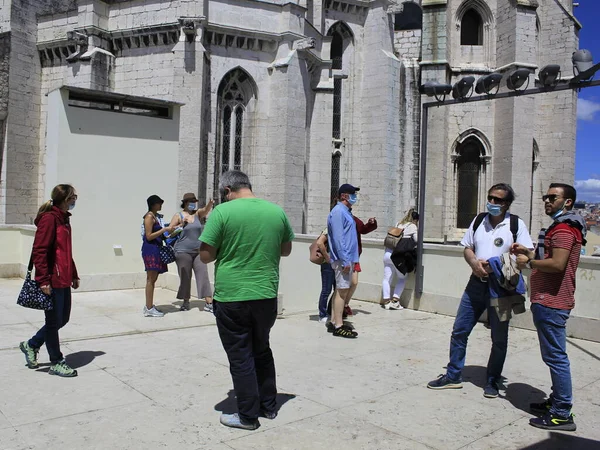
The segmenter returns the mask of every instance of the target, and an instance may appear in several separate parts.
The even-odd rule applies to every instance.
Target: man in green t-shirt
[[[254,196],[248,176],[240,171],[228,171],[221,175],[219,189],[224,202],[214,209],[201,236],[200,258],[205,263],[215,261],[215,278],[214,307],[218,330],[224,348],[228,356],[238,408],[237,414],[222,414],[220,420],[223,425],[255,431],[260,425],[258,416],[274,419],[277,414],[275,364],[269,344],[269,335],[277,315],[277,294],[279,282],[279,264],[281,256],[288,256],[291,252],[294,235],[285,212],[277,205]]]

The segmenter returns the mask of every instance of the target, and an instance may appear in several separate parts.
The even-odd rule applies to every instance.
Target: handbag
[[[31,279],[31,273],[33,269],[33,253],[31,254],[24,283],[17,300],[17,304],[24,307],[41,310],[53,310],[53,305],[52,296],[44,294],[36,281]]]
[[[395,227],[390,227],[384,240],[384,244],[385,248],[393,250],[401,239],[402,239],[404,230],[403,228]]]
[[[168,245],[164,245],[160,247],[159,252],[160,258],[163,263],[168,265],[168,264],[172,263],[176,260],[175,253],[175,252],[172,246]]]

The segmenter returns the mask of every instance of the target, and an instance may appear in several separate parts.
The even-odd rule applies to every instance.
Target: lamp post
[[[452,105],[460,103],[485,101],[529,95],[535,95],[568,90],[578,90],[596,86],[600,86],[600,80],[592,81],[593,76],[600,68],[600,63],[594,65],[591,53],[587,50],[579,50],[573,54],[572,59],[575,77],[568,81],[560,82],[560,65],[547,65],[538,73],[541,87],[520,89],[528,81],[531,71],[527,69],[517,69],[509,74],[507,80],[507,86],[511,91],[498,93],[502,75],[495,73],[482,77],[476,82],[476,93],[481,95],[473,96],[468,93],[472,93],[473,77],[466,77],[458,81],[454,86],[430,82],[425,83],[420,90],[422,94],[435,97],[435,101],[423,103],[421,118],[421,140],[418,209],[420,216],[418,227],[417,260],[415,291],[419,298],[423,292],[424,277],[423,254],[425,221],[426,223],[425,204],[427,157],[428,117],[430,107],[439,107]],[[445,101],[445,96],[452,91],[454,99]]]

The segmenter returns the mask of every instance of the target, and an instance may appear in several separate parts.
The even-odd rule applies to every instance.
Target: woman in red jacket
[[[27,366],[32,369],[38,368],[37,355],[41,346],[45,343],[48,351],[51,364],[49,374],[65,377],[76,377],[78,372],[66,363],[60,350],[59,331],[69,320],[71,308],[71,286],[76,290],[79,286],[79,280],[72,253],[71,229],[69,219],[71,215],[68,211],[74,209],[77,198],[77,194],[71,185],[61,184],[55,187],[51,194],[51,200],[42,205],[34,222],[37,227],[33,245],[32,256],[35,269],[35,279],[44,293],[48,295],[52,295],[53,309],[45,312],[45,325],[28,341],[20,342],[20,349],[25,355]]]

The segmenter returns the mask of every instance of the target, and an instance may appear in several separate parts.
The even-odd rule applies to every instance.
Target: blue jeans
[[[447,366],[447,377],[453,381],[460,381],[465,362],[468,337],[483,312],[487,309],[491,329],[492,347],[487,367],[487,381],[498,381],[501,376],[507,352],[509,321],[501,322],[494,308],[489,306],[490,298],[488,283],[472,275],[462,296],[453,329],[450,344],[450,361]]]
[[[228,302],[221,302],[215,301],[215,315],[220,338],[229,360],[232,379],[237,402],[239,418],[246,423],[251,423],[257,420],[261,410],[270,413],[276,411],[276,397],[277,393],[275,364],[269,342],[270,330],[276,321],[277,313],[277,298],[269,299]]]
[[[553,309],[537,303],[532,303],[531,308],[533,320],[537,330],[542,358],[550,370],[552,385],[552,393],[550,397],[552,402],[550,413],[566,418],[570,416],[572,405],[572,385],[570,369],[570,363],[566,350],[566,325],[571,310]]]
[[[53,290],[53,309],[45,311],[45,324],[28,342],[30,347],[38,349],[45,343],[51,363],[55,364],[63,360],[63,355],[60,350],[59,333],[59,329],[66,325],[70,319],[71,303],[71,288],[57,288]]]
[[[319,299],[319,318],[328,317],[327,305],[329,296],[331,292],[335,287],[335,272],[330,263],[324,263],[320,265],[321,269],[321,274],[322,288]]]

